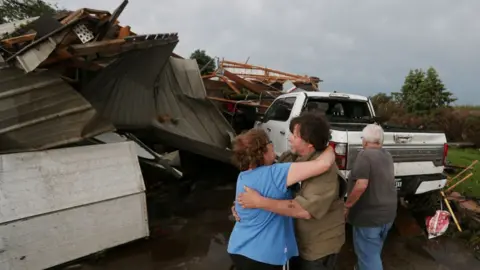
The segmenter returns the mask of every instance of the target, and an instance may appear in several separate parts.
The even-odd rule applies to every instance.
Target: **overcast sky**
[[[480,104],[478,90],[480,71],[480,0],[448,0],[278,0],[131,0],[119,20],[122,25],[130,25],[133,32],[148,34],[170,32],[178,32],[180,40],[175,52],[187,58],[194,49],[205,49],[209,55],[242,62],[250,57],[249,63],[279,69],[283,71],[320,77],[324,81],[321,85],[322,90],[370,95],[379,92],[390,92],[399,90],[409,69],[435,67],[449,90],[458,98],[457,104]],[[113,11],[122,0],[49,0],[67,9],[86,7]]]

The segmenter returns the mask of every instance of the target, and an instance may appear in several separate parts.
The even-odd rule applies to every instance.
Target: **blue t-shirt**
[[[284,265],[292,256],[298,256],[298,250],[295,238],[293,223],[293,218],[279,215],[262,209],[244,209],[236,202],[235,207],[241,221],[236,223],[230,237],[228,247],[228,253],[242,255],[251,259],[261,262],[274,265]],[[287,176],[291,163],[281,163],[268,166],[262,166],[252,170],[241,172],[238,177],[236,188],[236,198],[244,189],[244,185],[256,190],[264,197],[281,200],[292,199],[292,194],[287,188]]]

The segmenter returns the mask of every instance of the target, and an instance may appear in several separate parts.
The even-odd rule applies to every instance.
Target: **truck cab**
[[[290,149],[288,138],[291,134],[289,127],[291,119],[306,111],[319,111],[325,114],[331,126],[331,139],[330,144],[334,149],[337,156],[336,160],[339,170],[339,176],[347,182],[358,154],[362,149],[361,133],[366,124],[375,123],[375,112],[370,100],[366,97],[357,95],[343,93],[313,92],[300,91],[279,96],[269,107],[261,120],[255,123],[255,127],[265,130],[273,143],[275,152],[277,156]],[[422,194],[441,189],[445,186],[447,177],[443,172],[448,149],[445,133],[440,132],[409,129],[382,125],[385,132],[383,147],[390,152],[394,160],[394,167],[397,187],[401,197]]]

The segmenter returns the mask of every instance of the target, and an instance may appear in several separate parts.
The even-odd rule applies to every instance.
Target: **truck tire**
[[[441,201],[442,199],[440,193],[437,191],[431,191],[433,192],[422,193],[424,194],[412,195],[406,196],[405,199],[408,209],[409,210],[416,214],[424,215],[425,216],[429,216],[434,215],[436,210],[440,209],[441,205]]]

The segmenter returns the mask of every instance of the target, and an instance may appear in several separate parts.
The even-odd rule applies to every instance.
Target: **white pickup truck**
[[[282,95],[275,99],[262,118],[255,123],[255,127],[265,130],[273,143],[276,154],[279,155],[289,149],[288,138],[290,134],[289,127],[290,120],[306,110],[322,110],[330,122],[331,128],[331,140],[330,144],[335,149],[337,165],[340,170],[340,176],[343,180],[347,181],[358,154],[362,149],[361,132],[365,125],[375,122],[375,113],[371,102],[367,97],[356,95],[340,93],[316,92],[295,92]],[[395,162],[394,167],[400,197],[416,197],[420,194],[426,194],[443,188],[446,183],[446,176],[443,172],[448,149],[445,133],[384,126],[384,148],[390,152]]]

